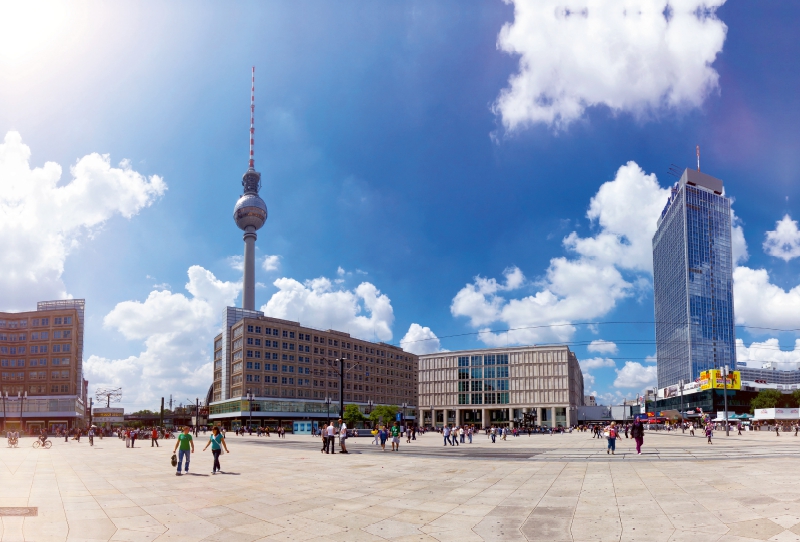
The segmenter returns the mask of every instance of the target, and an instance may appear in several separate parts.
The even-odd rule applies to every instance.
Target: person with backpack
[[[608,440],[607,454],[611,454],[614,455],[615,451],[615,445],[617,436],[617,432],[616,423],[612,421],[606,432],[607,442]]]
[[[212,427],[212,434],[203,450],[204,452],[210,444],[212,448],[213,461],[212,474],[213,476],[218,472],[222,473],[219,458],[224,447],[226,453],[230,453],[224,438],[220,433],[218,427]]]

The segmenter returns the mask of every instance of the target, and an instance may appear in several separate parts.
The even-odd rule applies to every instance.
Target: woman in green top
[[[223,446],[227,454],[229,452],[224,437],[220,432],[218,427],[212,427],[212,434],[203,450],[204,452],[210,444],[214,460],[212,471],[212,476],[218,472],[222,472],[219,459]]]
[[[185,426],[182,433],[178,435],[177,441],[173,453],[177,450],[179,455],[178,457],[177,470],[176,475],[181,476],[181,465],[185,456],[185,468],[184,472],[188,473],[190,458],[190,453],[194,452],[194,446],[192,436],[189,432],[191,428]]]

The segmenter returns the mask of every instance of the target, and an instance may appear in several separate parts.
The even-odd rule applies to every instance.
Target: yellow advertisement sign
[[[713,389],[723,389],[725,386],[725,378],[721,370],[714,369],[707,371],[702,371],[700,374],[700,386],[702,390]],[[727,378],[727,388],[733,390],[741,390],[741,379],[739,371],[729,371]]]

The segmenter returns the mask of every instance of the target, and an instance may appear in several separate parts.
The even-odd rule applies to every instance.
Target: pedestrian
[[[776,437],[777,437],[781,436],[779,434],[779,426],[777,423],[775,427]]]
[[[641,447],[643,443],[644,429],[640,419],[636,418],[630,430],[631,436],[635,441],[636,445],[637,455],[641,455]]]
[[[326,454],[330,453],[335,455],[335,427],[333,423],[334,422],[330,422],[326,430],[327,432],[327,439],[325,451]]]
[[[382,448],[382,449],[385,453],[385,445],[386,441],[388,438],[388,432],[385,427],[386,426],[381,426],[378,433],[380,440],[380,444]]]
[[[204,452],[211,444],[213,459],[212,475],[214,475],[218,472],[222,473],[219,458],[223,447],[226,453],[229,453],[224,437],[220,434],[219,429],[215,426],[212,430],[212,434],[203,450]],[[188,466],[188,460],[187,462],[187,468]]]
[[[391,428],[392,444],[392,451],[399,451],[399,437],[400,433],[399,422],[395,421]]]
[[[458,434],[458,428],[454,425],[450,432],[451,438],[451,445],[460,446],[457,436]]]
[[[449,426],[445,426],[443,430],[444,446],[447,446],[449,442],[450,429]]]
[[[625,424],[624,429],[625,434],[625,438],[628,439],[629,437],[629,430],[632,430],[630,429],[628,424]],[[631,434],[631,438],[635,438],[632,436]],[[635,421],[634,424],[635,426]]]
[[[345,422],[341,418],[339,419],[340,429],[339,433],[340,441],[340,445],[341,449],[340,453],[347,454],[348,452],[346,448],[345,442],[347,438],[347,427]]]
[[[490,430],[490,436],[492,443],[495,443],[496,441],[496,427],[494,426],[492,426]]]
[[[412,432],[410,426],[406,426],[406,442],[409,443],[411,442],[411,438]]]
[[[136,430],[131,430],[131,448],[134,448],[135,446],[135,441],[137,437],[138,431]]]
[[[93,446],[94,431],[94,427],[90,427],[88,433],[88,435],[90,446]]]
[[[615,455],[615,446],[617,435],[617,431],[616,424],[613,420],[605,433],[608,444],[607,450],[607,454]]]
[[[470,444],[472,443],[473,432],[473,428],[471,425],[467,430],[467,437]]]
[[[737,428],[738,432],[737,435],[742,435],[742,424],[740,423],[737,424]]]
[[[707,437],[707,443],[709,444],[713,444],[712,440],[713,432],[713,427],[711,423],[708,423],[705,428],[705,433]]]
[[[155,447],[160,447],[158,443],[158,439],[159,435],[158,431],[156,427],[152,427],[151,438],[151,446],[152,448],[155,444]]]
[[[188,473],[191,454],[194,450],[194,445],[189,426],[185,426],[182,433],[178,435],[176,443],[173,452],[178,451],[177,476],[181,476],[181,466],[185,457],[185,464],[184,473]]]
[[[689,427],[690,431],[690,436],[694,436],[695,432],[694,433],[695,428],[694,423],[691,423]]]

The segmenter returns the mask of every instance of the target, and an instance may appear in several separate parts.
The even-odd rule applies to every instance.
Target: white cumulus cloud
[[[280,255],[268,255],[263,258],[262,265],[263,270],[269,272],[278,270],[280,266]]]
[[[180,399],[197,397],[204,400],[212,378],[212,339],[220,330],[222,309],[233,304],[241,289],[240,283],[220,281],[209,271],[199,266],[191,266],[188,271],[189,280],[185,287],[190,296],[165,290],[153,290],[145,301],[126,301],[119,303],[104,318],[104,327],[118,331],[128,340],[143,341],[144,349],[139,355],[121,359],[112,359],[92,354],[83,365],[88,380],[99,386],[122,386],[124,403],[153,408],[162,396],[174,395]]]
[[[616,370],[617,375],[613,385],[618,388],[623,388],[640,390],[650,387],[655,387],[657,380],[657,368],[653,365],[643,365],[637,362],[626,361],[624,367]]]
[[[769,273],[764,269],[753,269],[741,266],[734,269],[733,275],[734,281],[734,301],[736,323],[756,327],[783,329],[800,329],[800,285],[795,286],[788,291],[777,285],[771,283]]]
[[[479,329],[478,338],[487,345],[527,344],[545,341],[567,341],[576,330],[570,322],[602,317],[612,310],[618,302],[643,287],[648,287],[652,268],[652,237],[655,232],[658,217],[668,198],[669,190],[661,188],[653,174],[647,175],[635,162],[629,162],[617,171],[614,179],[602,184],[590,202],[586,217],[599,228],[593,237],[581,237],[574,231],[563,240],[564,247],[574,256],[552,258],[542,280],[528,282],[519,268],[513,267],[504,270],[504,279],[477,277],[458,292],[451,303],[451,314],[467,317],[472,326]],[[493,333],[490,326],[499,324],[515,331]],[[623,277],[623,272],[634,274],[632,282]]]
[[[61,278],[67,256],[72,248],[115,215],[131,218],[166,192],[167,186],[159,176],[147,177],[133,170],[125,159],[116,167],[112,167],[109,156],[93,153],[80,158],[70,169],[70,179],[62,183],[62,167],[54,162],[47,162],[41,167],[30,167],[31,149],[23,143],[20,133],[11,131],[7,133],[0,147],[0,261],[0,288],[5,309],[29,310],[36,300],[66,298],[70,296]]]
[[[737,363],[744,363],[749,367],[760,368],[767,363],[771,363],[780,370],[797,370],[800,366],[800,339],[795,339],[794,349],[790,350],[781,350],[778,338],[771,338],[761,342],[752,342],[749,347],[745,345],[743,339],[736,339],[736,355]]]
[[[583,116],[586,108],[603,105],[613,112],[629,112],[639,117],[655,114],[664,109],[682,109],[700,106],[708,94],[718,87],[718,74],[711,66],[724,45],[727,28],[715,15],[716,8],[723,4],[725,0],[625,0],[621,2],[598,0],[514,0],[514,21],[503,26],[497,40],[497,47],[504,52],[519,56],[519,71],[510,77],[508,87],[502,90],[494,105],[494,111],[499,114],[506,130],[513,131],[538,122],[561,128]]]
[[[794,258],[800,256],[800,229],[798,229],[798,222],[794,220],[787,214],[781,220],[777,221],[775,230],[766,232],[766,238],[763,244],[763,248],[766,253],[771,256],[782,259],[787,262]]]
[[[590,352],[610,354],[615,354],[619,351],[617,345],[613,342],[600,339],[601,340],[594,340],[588,345],[587,350]]]
[[[393,310],[390,299],[369,282],[363,282],[353,290],[343,288],[324,276],[303,283],[291,278],[279,278],[272,283],[278,290],[261,309],[268,316],[296,321],[317,328],[343,331],[362,339],[387,341],[392,338],[391,326],[394,320]]]
[[[428,327],[424,327],[416,323],[412,323],[404,337],[400,342],[400,347],[409,352],[419,355],[441,352],[441,346],[440,341],[433,331]]]
[[[608,358],[596,357],[578,361],[583,371],[601,368],[616,368],[616,364],[612,359]]]

